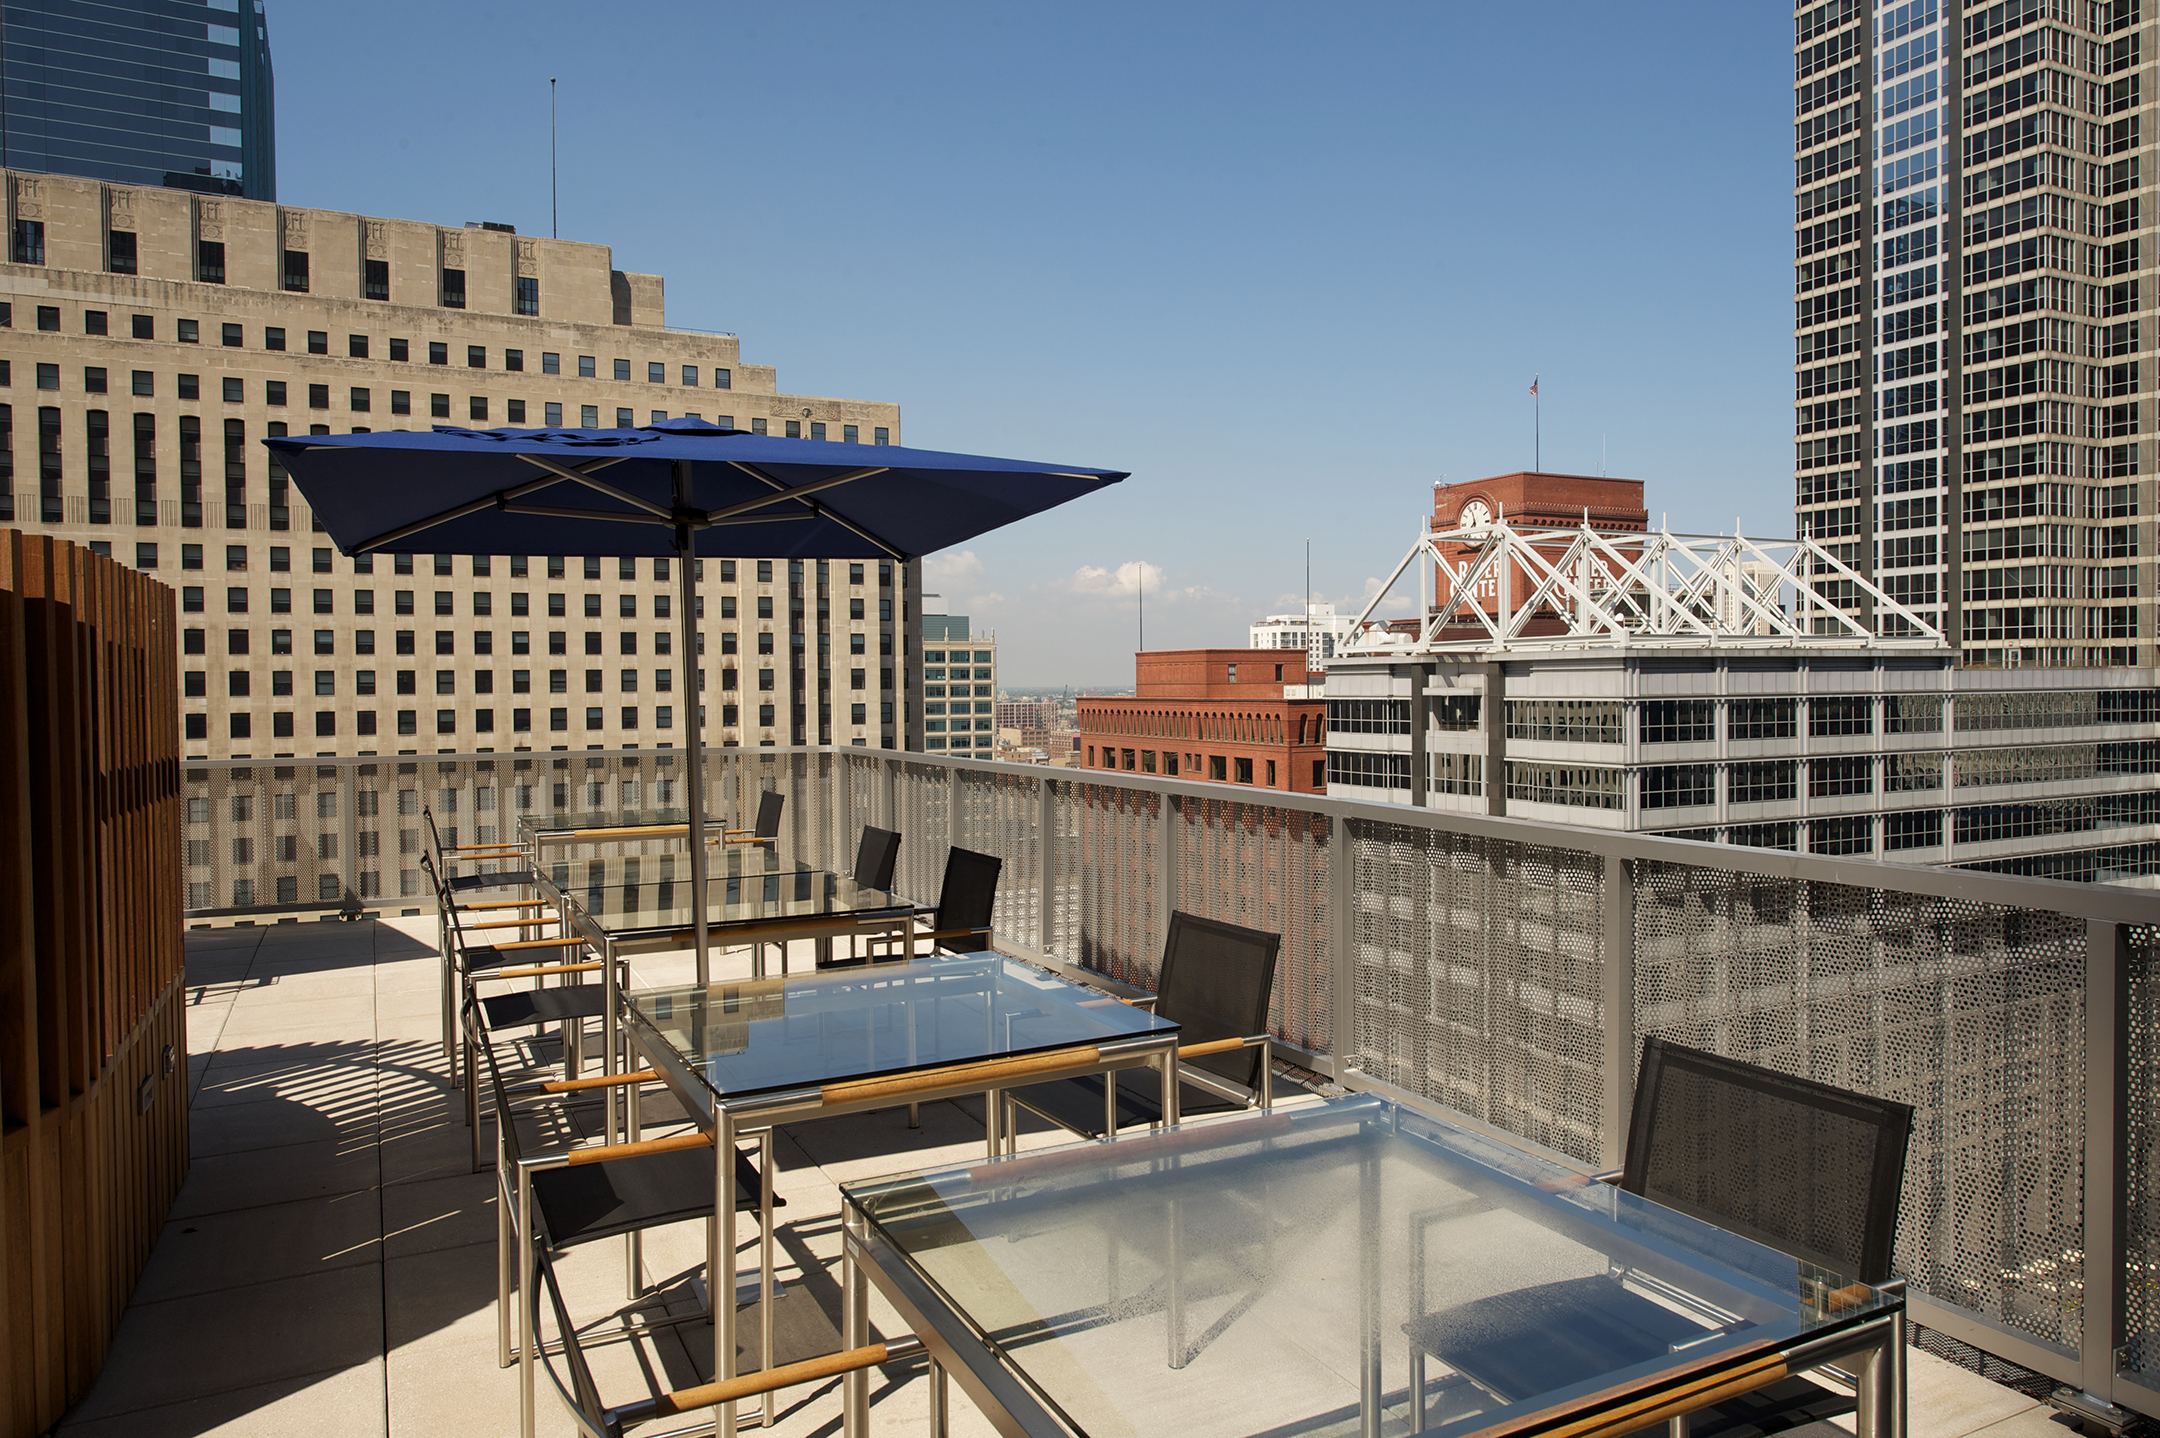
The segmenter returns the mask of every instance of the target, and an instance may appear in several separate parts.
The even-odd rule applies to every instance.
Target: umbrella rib
[[[709,511],[704,517],[707,523],[716,523],[742,513],[888,472],[890,467],[868,467],[829,477],[803,485],[791,487],[753,465],[740,461],[728,461],[732,466],[758,480],[774,487],[778,493]]]
[[[520,451],[519,457],[560,477],[582,485],[638,508],[673,523],[673,516],[669,510],[594,477],[591,473],[562,463],[548,456]],[[596,470],[622,462],[619,457],[596,461],[590,468]]]
[[[550,506],[526,505],[504,501],[499,507],[503,512],[512,514],[629,523],[661,527],[672,527],[673,520],[666,518],[658,518],[643,514],[628,514]]]
[[[355,555],[368,552],[438,525],[446,523],[483,509],[501,506],[511,499],[561,482],[561,478],[552,475],[473,500],[438,514],[372,537],[356,545],[347,552]]]

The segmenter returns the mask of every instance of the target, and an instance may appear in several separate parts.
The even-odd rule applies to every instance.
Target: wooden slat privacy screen
[[[188,1168],[182,939],[176,616],[172,590],[143,575],[56,538],[0,529],[0,1438],[43,1434],[93,1385],[125,1306]]]

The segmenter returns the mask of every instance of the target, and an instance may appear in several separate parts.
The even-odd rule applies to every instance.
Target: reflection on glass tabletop
[[[1064,1425],[1081,1434],[1224,1435],[1357,1432],[1361,1364],[1377,1351],[1386,1433],[1406,1432],[1412,1342],[1425,1354],[1429,1431],[1467,1432],[1721,1354],[1775,1347],[1871,1316],[1892,1299],[1773,1250],[1484,1137],[1369,1097],[842,1186],[899,1263],[913,1269]]]
[[[658,854],[620,855],[596,858],[559,858],[545,854],[541,868],[558,889],[578,891],[689,880],[691,856],[687,848]],[[782,859],[771,845],[749,844],[707,848],[707,878],[773,873],[812,872],[807,865]]]
[[[683,808],[654,808],[656,809],[600,811],[519,816],[518,826],[523,836],[565,834],[581,830],[676,825],[688,825],[688,810]],[[705,821],[708,831],[730,827],[722,817],[708,814]]]
[[[934,956],[781,978],[717,982],[630,992],[625,999],[636,1025],[680,1055],[717,1094],[739,1096],[1154,1034],[1172,1034],[1178,1025],[1013,960],[989,953]]]
[[[866,917],[913,910],[911,904],[890,892],[861,887],[850,877],[788,863],[774,872],[729,871],[726,864],[714,864],[706,884],[706,919],[711,926],[856,914]],[[607,933],[682,928],[692,924],[692,885],[686,877],[591,887],[573,882],[563,886],[566,898]]]

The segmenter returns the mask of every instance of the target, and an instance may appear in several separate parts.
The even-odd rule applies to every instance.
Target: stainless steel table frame
[[[1005,1438],[1061,1438],[1117,1428],[1143,1435],[1306,1433],[1379,1438],[1385,1420],[1394,1430],[1613,1438],[1662,1423],[1683,1434],[1686,1414],[1834,1361],[1857,1377],[1859,1438],[1904,1438],[1904,1285],[1860,1285],[1489,1139],[1367,1095],[1305,1109],[996,1159],[984,1164],[843,1185],[843,1347],[868,1343],[868,1285],[874,1283],[932,1355],[932,1432],[942,1438],[948,1374]],[[1461,1369],[1451,1378],[1455,1414],[1431,1427],[1422,1363],[1401,1382],[1410,1326],[1436,1312],[1476,1343],[1477,1321],[1457,1316],[1534,1290],[1518,1278],[1572,1263],[1618,1265],[1558,1284],[1631,1284],[1698,1337],[1517,1401],[1493,1394]],[[844,1379],[846,1438],[867,1438],[868,1385],[860,1373]],[[1451,1244],[1427,1251],[1416,1234],[1449,1223]],[[1437,1251],[1440,1303],[1427,1294],[1426,1254]],[[1220,1307],[1226,1284],[1234,1300],[1194,1341],[1191,1330]],[[1157,1322],[1167,1337],[1167,1358],[1147,1360]]]
[[[1152,1066],[1158,1073],[1169,1123],[1177,1121],[1177,1026],[1133,1007],[1081,1008],[1093,992],[1030,969],[1045,994],[1058,994],[1083,1021],[1109,1033],[1090,1042],[999,1054],[995,1029],[968,1061],[952,1062],[956,1048],[942,1048],[928,1064],[888,1066],[867,1074],[842,1068],[829,1079],[733,1095],[720,1093],[698,1065],[665,1037],[643,1007],[630,1006],[629,1041],[677,1096],[701,1128],[715,1137],[716,1194],[728,1194],[737,1143],[756,1138],[769,1164],[772,1132],[780,1124],[980,1094],[986,1114],[986,1151],[994,1155],[1002,1145],[998,1119],[1004,1087],[1100,1074],[1113,1087],[1117,1070]],[[987,971],[1019,962],[998,955],[937,956],[920,963],[887,963],[786,979],[710,984],[708,989],[771,993],[787,989],[964,977],[969,966]],[[734,1302],[721,1300],[723,1278],[731,1290],[738,1221],[732,1203],[719,1203],[708,1263],[708,1288],[715,1296],[717,1381],[736,1377],[736,1315]],[[767,1169],[761,1227],[761,1352],[772,1352],[770,1175]],[[714,1421],[720,1438],[734,1434],[738,1421],[733,1401],[718,1406]],[[776,1420],[777,1396],[766,1394],[760,1417],[767,1426]],[[664,995],[644,992],[636,1000],[650,1008]],[[745,1031],[759,1015],[743,1019]]]

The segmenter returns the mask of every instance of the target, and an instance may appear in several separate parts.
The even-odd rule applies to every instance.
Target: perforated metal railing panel
[[[2126,994],[2124,1230],[2125,1335],[2122,1369],[2150,1388],[2160,1388],[2160,924],[2123,925]]]
[[[1360,1071],[1593,1164],[1603,1146],[1602,865],[1596,855],[1411,826],[1361,821],[1350,824],[1353,871],[1353,1065]]]
[[[1041,778],[1007,771],[958,771],[955,776],[955,801],[959,806],[957,837],[961,847],[1002,858],[993,917],[995,930],[1033,948],[1040,932],[1042,888]]]
[[[1915,1106],[1895,1265],[1920,1291],[2048,1343],[2075,1348],[2080,1342],[2083,1268],[2080,1192],[2084,1102],[2084,923],[2064,915],[1884,890],[1788,880],[1662,862],[1636,866],[1635,1031]]]
[[[1080,920],[1077,962],[1118,980],[1152,990],[1160,965],[1165,914],[1160,876],[1162,801],[1155,792],[1081,782],[1074,784],[1078,820],[1076,839]]]
[[[1266,804],[1186,797],[1175,803],[1177,878],[1169,907],[1282,936],[1269,1013],[1270,1032],[1308,1050],[1325,1051],[1333,1046],[1332,925],[1328,922],[1329,876],[1335,823],[1328,816]]]
[[[898,763],[893,773],[895,826],[903,836],[896,869],[898,890],[907,897],[922,904],[935,904],[941,889],[943,872],[950,843],[950,815],[951,771],[944,767],[915,763]]]

